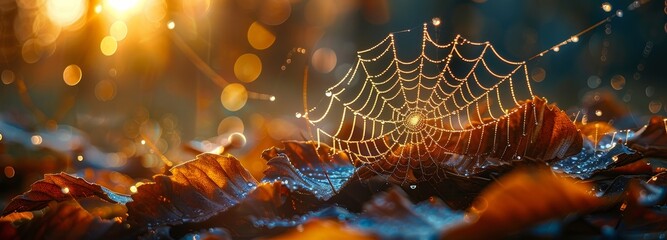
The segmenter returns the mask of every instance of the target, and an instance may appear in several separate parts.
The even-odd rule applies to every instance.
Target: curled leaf
[[[240,163],[237,159],[229,155],[225,156],[205,153],[197,156],[194,160],[189,161],[174,167],[168,172],[172,175],[159,174],[153,177],[155,183],[149,183],[139,186],[136,193],[131,196],[133,201],[127,204],[128,210],[128,220],[135,223],[146,224],[149,228],[159,225],[172,225],[190,222],[197,222],[205,220],[235,205],[245,197],[258,183]]]
[[[133,233],[128,230],[126,225],[110,220],[104,220],[92,215],[85,210],[75,201],[67,201],[58,203],[54,202],[49,204],[49,208],[44,216],[38,217],[27,223],[19,227],[17,231],[18,236],[22,239],[100,239],[105,238],[107,239],[121,236],[128,237]]]
[[[628,140],[627,144],[632,148],[640,152],[647,157],[652,157],[667,158],[667,118],[659,116],[653,116],[649,121],[649,123],[637,131],[636,130],[635,136]]]
[[[115,193],[107,189],[96,184],[90,183],[81,178],[74,177],[65,173],[49,174],[44,175],[44,179],[33,183],[30,190],[12,199],[3,211],[2,216],[15,212],[33,211],[41,209],[47,206],[50,201],[63,201],[88,197],[95,196],[112,203],[126,203],[131,200],[127,196]]]
[[[570,179],[557,176],[547,170],[530,170],[511,173],[500,179],[498,183],[492,185],[483,192],[466,214],[466,223],[444,232],[443,239],[483,239],[500,238],[511,234],[517,231],[550,219],[562,217],[572,213],[588,212],[605,205],[606,201],[596,197],[589,193],[591,186],[581,183],[576,183]]]
[[[313,142],[283,141],[285,149],[272,148],[265,151],[262,155],[267,161],[268,169],[264,171],[265,175],[261,182],[272,182],[279,181],[294,190],[299,189],[310,192],[322,200],[327,200],[337,193],[341,188],[350,178],[354,172],[354,167],[346,154],[340,151],[333,153],[329,146]]]
[[[285,231],[285,228],[289,228],[301,224],[307,220],[306,216],[312,212],[324,207],[323,203],[311,194],[300,193],[291,189],[279,182],[272,183],[261,183],[236,204],[226,210],[218,212],[208,219],[197,222],[189,222],[173,227],[171,232],[173,236],[182,236],[190,232],[194,229],[204,229],[216,227],[221,227],[227,229],[232,237],[237,238],[251,238],[276,234]]]

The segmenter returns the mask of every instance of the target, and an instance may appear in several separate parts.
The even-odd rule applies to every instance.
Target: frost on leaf
[[[303,223],[305,216],[311,212],[325,206],[324,202],[320,201],[310,193],[303,193],[297,192],[279,182],[270,183],[266,182],[260,184],[235,206],[230,208],[203,222],[185,225],[176,227],[177,231],[191,229],[215,227],[223,227],[229,230],[232,237],[245,238],[251,238],[261,236],[266,236],[280,232],[287,228]]]
[[[149,227],[156,225],[173,225],[188,222],[196,222],[204,220],[235,205],[256,187],[258,183],[240,163],[237,159],[231,156],[224,156],[206,153],[197,156],[195,160],[189,161],[174,167],[169,171],[171,175],[160,174],[153,177],[155,183],[150,183],[139,186],[136,193],[131,196],[133,201],[127,204],[129,214],[128,219],[132,222],[145,224]]]
[[[302,216],[325,205],[325,201],[335,194],[354,172],[354,168],[345,154],[341,152],[332,153],[325,147],[316,150],[313,143],[292,141],[284,143],[284,149],[273,148],[264,152],[263,157],[268,160],[268,168],[261,183],[255,180],[236,158],[229,156],[223,156],[212,154],[200,154],[196,159],[174,167],[170,171],[171,175],[155,175],[154,182],[139,186],[137,193],[132,195],[133,202],[128,203],[128,220],[133,223],[147,224],[149,228],[167,225],[174,226],[172,231],[178,235],[187,233],[191,229],[203,229],[211,227],[225,227],[234,236],[254,237],[262,235],[260,229],[268,224],[275,226],[277,222],[293,222]]]
[[[604,172],[611,169],[623,170],[618,167],[633,163],[643,158],[663,158],[667,157],[667,122],[663,117],[655,116],[650,119],[648,124],[638,130],[617,130],[605,123],[594,122],[579,127],[584,138],[584,142],[582,150],[577,154],[555,162],[552,166],[553,170],[567,174],[582,179],[588,179],[600,172]]]
[[[223,227],[229,230],[230,234],[235,237],[247,238],[261,236],[280,231],[288,227],[292,227],[305,222],[312,212],[331,205],[330,198],[338,193],[351,177],[354,172],[354,168],[344,152],[333,152],[327,147],[323,145],[316,149],[317,144],[312,142],[286,141],[283,148],[271,148],[265,151],[261,156],[267,160],[268,167],[265,171],[265,176],[255,188],[251,189],[231,207],[212,213],[210,218],[194,221],[175,227],[171,230],[179,235],[186,232],[190,229],[202,229],[214,227]]]
[[[284,149],[275,148],[271,148],[265,151],[262,155],[267,161],[268,169],[264,171],[265,175],[261,182],[272,182],[279,181],[288,187],[294,190],[298,189],[307,191],[312,193],[322,200],[327,200],[337,193],[353,174],[354,170],[348,155],[341,151],[333,152],[329,146],[321,144],[318,149],[317,143],[311,142],[283,141]]]
[[[364,205],[364,212],[348,223],[351,227],[375,234],[383,239],[435,239],[441,231],[457,225],[461,223],[463,219],[463,214],[452,210],[437,198],[433,198],[428,201],[421,202],[417,204],[413,204],[407,197],[406,193],[398,188],[393,188],[389,192],[377,194],[374,199]]]
[[[52,201],[60,202],[72,199],[79,199],[94,196],[112,203],[119,203],[124,204],[131,200],[127,196],[115,193],[99,185],[85,181],[84,179],[76,177],[63,173],[57,174],[48,174],[44,175],[44,179],[33,183],[30,190],[12,199],[3,211],[2,216],[15,212],[21,212],[39,210],[47,206]]]

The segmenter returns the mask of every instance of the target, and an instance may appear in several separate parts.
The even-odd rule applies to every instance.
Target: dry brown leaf
[[[37,217],[31,221],[19,227],[17,233],[20,239],[96,239],[118,237],[116,234],[131,234],[127,229],[128,226],[112,220],[104,220],[98,217],[92,215],[85,210],[75,201],[66,201],[61,203],[51,202],[45,215],[41,217]]]
[[[558,176],[547,170],[541,169],[525,169],[508,174],[496,183],[492,185],[480,195],[466,215],[466,223],[446,231],[442,239],[493,239],[502,238],[523,229],[550,219],[562,217],[572,213],[588,212],[606,205],[606,201],[595,196],[590,193],[592,186],[582,183],[577,183],[568,178]]]
[[[242,165],[239,161],[230,155],[224,156],[206,153],[197,156],[195,160],[189,161],[174,167],[169,171],[171,175],[160,174],[153,177],[155,183],[149,183],[139,186],[136,193],[131,196],[133,201],[128,203],[128,220],[134,223],[143,224],[150,228],[157,225],[170,225],[202,221],[237,204],[252,190],[259,184]]]
[[[112,203],[124,203],[130,199],[126,196],[114,193],[96,184],[90,183],[81,178],[74,177],[65,173],[57,174],[46,174],[43,179],[32,184],[31,189],[23,194],[16,197],[11,201],[3,211],[2,216],[15,212],[21,212],[38,210],[46,207],[49,202],[54,201],[63,201],[72,199],[76,199],[94,196]]]
[[[652,157],[667,158],[667,118],[660,116],[653,116],[650,120],[648,124],[636,132],[637,135],[628,140],[627,145],[631,148],[638,151],[647,157]]]

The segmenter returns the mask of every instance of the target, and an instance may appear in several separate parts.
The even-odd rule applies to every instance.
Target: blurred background
[[[224,151],[235,155],[258,178],[266,162],[260,158],[261,151],[288,139],[304,140],[306,124],[294,114],[303,111],[303,78],[308,68],[308,100],[317,102],[326,88],[342,78],[355,61],[356,51],[374,46],[391,32],[415,28],[429,22],[429,31],[443,44],[458,34],[472,41],[490,41],[504,58],[516,61],[525,60],[565,40],[608,16],[615,15],[612,21],[603,24],[553,52],[528,63],[534,94],[545,97],[573,116],[586,115],[588,121],[612,121],[617,128],[631,128],[643,125],[651,114],[667,114],[667,43],[667,1],[647,1],[471,0],[443,1],[369,0],[113,0],[103,1],[67,0],[0,0],[0,169],[0,206],[44,174],[63,171],[74,173],[123,193],[136,192],[136,185],[163,171],[166,165],[175,164],[191,159],[200,151]]]

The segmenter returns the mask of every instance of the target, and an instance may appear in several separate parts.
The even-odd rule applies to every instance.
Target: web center
[[[425,117],[422,113],[416,112],[412,112],[414,113],[410,113],[406,118],[405,117],[404,124],[409,130],[414,131],[418,131],[422,129],[424,124],[423,122]]]

